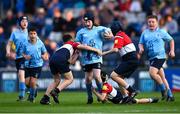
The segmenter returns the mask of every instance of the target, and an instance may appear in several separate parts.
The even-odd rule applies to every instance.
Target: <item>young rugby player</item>
[[[48,54],[46,49],[42,41],[41,41],[37,35],[36,28],[32,27],[28,29],[29,38],[28,42],[24,44],[23,49],[23,56],[25,59],[25,81],[26,85],[30,87],[30,94],[28,99],[30,102],[34,102],[36,100],[34,100],[37,94],[37,86],[36,88],[37,79],[39,78],[43,64],[43,60],[48,60]]]
[[[63,39],[64,45],[58,49],[56,51],[51,58],[49,63],[51,72],[52,73],[54,78],[54,82],[49,85],[44,96],[43,97],[40,102],[42,104],[50,104],[50,98],[49,96],[51,95],[56,103],[59,103],[58,96],[59,93],[65,88],[72,83],[73,79],[73,75],[69,67],[69,65],[75,63],[76,60],[79,54],[78,50],[88,50],[96,53],[99,55],[103,54],[102,53],[101,51],[95,48],[85,45],[84,45],[74,42],[74,40],[71,35],[67,34],[63,36]],[[62,74],[64,77],[64,79],[61,83],[61,78]]]

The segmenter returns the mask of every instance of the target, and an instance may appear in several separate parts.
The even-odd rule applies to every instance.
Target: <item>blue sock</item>
[[[167,95],[171,97],[173,97],[173,95],[170,89],[167,90]]]
[[[160,90],[163,91],[167,90],[166,89],[164,84],[163,83],[158,86],[160,86]]]
[[[92,83],[88,83],[90,84],[86,84],[87,93],[88,95],[88,99],[92,99],[93,97],[92,96],[92,92],[91,87],[92,89]]]
[[[34,99],[35,98],[36,88],[30,88],[30,99]]]
[[[19,82],[19,96],[21,97],[25,97],[25,90],[26,86],[25,88],[25,83],[23,82]]]
[[[101,93],[102,89],[102,83],[96,83],[98,88],[98,92]]]

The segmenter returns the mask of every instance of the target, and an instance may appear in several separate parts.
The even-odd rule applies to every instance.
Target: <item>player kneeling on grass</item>
[[[46,49],[42,41],[38,38],[36,30],[36,28],[32,27],[30,28],[29,29],[29,33],[28,31],[29,38],[28,42],[24,44],[23,49],[23,56],[25,59],[25,82],[28,87],[30,87],[30,94],[28,98],[28,99],[30,102],[34,102],[34,100],[37,95],[37,88],[36,86],[37,80],[41,72],[41,69],[43,65],[43,60],[48,60],[48,54]]]
[[[58,49],[56,51],[52,56],[49,63],[50,68],[51,72],[52,73],[54,78],[54,82],[49,85],[44,96],[43,97],[40,102],[42,104],[50,104],[50,95],[52,96],[54,101],[59,104],[58,95],[61,91],[72,83],[73,79],[73,75],[69,67],[70,64],[74,64],[77,58],[78,58],[79,52],[77,49],[82,50],[87,50],[95,52],[100,55],[102,55],[102,52],[99,50],[95,48],[89,47],[91,46],[84,45],[74,42],[72,36],[68,34],[67,34],[63,36],[63,39],[64,45]],[[65,76],[64,77],[64,81],[61,82],[61,75]]]
[[[108,78],[108,76],[105,72],[101,72],[101,77],[103,82],[102,93],[103,94],[99,94],[95,89],[94,87],[93,90],[92,90],[95,95],[103,102],[108,101],[106,100],[110,101],[115,104],[121,104],[125,103],[123,101],[123,96],[121,92],[113,87],[112,85],[107,82]],[[131,99],[130,99],[128,103],[132,103],[133,104],[138,103],[136,104],[152,103],[157,103],[159,99],[157,98],[143,98],[139,99],[133,98]]]

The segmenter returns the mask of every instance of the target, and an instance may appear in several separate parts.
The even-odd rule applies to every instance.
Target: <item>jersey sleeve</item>
[[[139,44],[144,44],[144,33],[142,33],[140,37]]]
[[[81,44],[80,43],[74,42],[72,45],[74,49],[77,49],[77,46]]]
[[[14,39],[15,37],[14,32],[12,32],[10,36],[9,41],[13,41],[14,43]]]
[[[43,42],[41,41],[40,40],[41,44],[41,51],[43,55],[45,52],[47,52],[46,48]]]
[[[165,41],[169,41],[173,39],[166,31],[162,30],[161,31],[163,35],[162,34],[162,39]]]
[[[76,35],[75,41],[78,42],[82,42],[82,34],[79,30]]]
[[[114,43],[114,48],[116,48],[121,49],[123,46],[123,37],[119,36],[115,36]]]

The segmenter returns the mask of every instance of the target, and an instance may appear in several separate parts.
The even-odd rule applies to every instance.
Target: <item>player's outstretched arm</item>
[[[112,48],[111,50],[105,51],[104,51],[102,55],[104,55],[109,54],[114,52],[118,52],[118,48]]]
[[[69,60],[70,65],[71,64],[75,64],[76,61],[79,56],[79,50],[75,50],[74,54],[72,56]]]
[[[81,50],[86,50],[95,52],[99,55],[102,55],[102,51],[98,49],[85,45],[83,45],[81,44],[76,47]]]
[[[106,101],[106,99],[107,93],[103,93],[101,94],[96,91],[95,88],[92,88],[92,92],[102,101]]]

